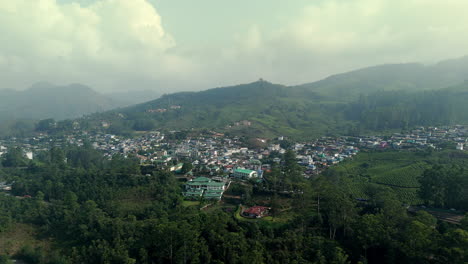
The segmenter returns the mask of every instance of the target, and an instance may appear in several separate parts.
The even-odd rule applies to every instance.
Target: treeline
[[[448,125],[458,123],[466,123],[468,120],[468,106],[466,102],[468,99],[468,92],[456,90],[444,90],[417,92],[391,91],[384,91],[365,96],[361,96],[356,102],[349,104],[345,112],[345,118],[358,122],[358,127],[364,129],[372,131],[379,131],[390,129],[406,129],[418,126],[427,126]]]
[[[87,145],[79,148],[54,149],[40,154],[37,162],[28,163],[26,168],[5,164],[0,175],[13,184],[13,196],[0,195],[0,232],[5,232],[19,222],[37,226],[41,237],[50,239],[53,244],[50,248],[39,248],[34,245],[24,247],[15,256],[31,263],[262,263],[465,263],[468,257],[468,224],[465,219],[459,227],[438,222],[427,213],[421,212],[413,216],[407,214],[406,209],[390,189],[371,187],[367,190],[368,202],[357,202],[350,194],[346,182],[338,177],[306,180],[300,177],[301,172],[294,159],[294,153],[288,152],[282,158],[286,161],[276,168],[277,172],[268,175],[268,182],[253,188],[253,195],[263,192],[265,188],[274,192],[271,206],[276,207],[274,196],[284,191],[290,191],[290,220],[282,224],[242,221],[230,213],[218,209],[203,211],[193,206],[184,206],[181,194],[181,185],[170,172],[164,170],[154,171],[151,176],[142,176],[137,159],[116,156],[111,160],[103,159],[101,154]],[[147,205],[140,207],[135,203],[128,208],[124,204],[129,200],[128,193],[133,193],[134,199]]]
[[[453,208],[468,211],[468,166],[462,166],[458,165],[436,165],[430,169],[425,170],[420,179],[421,186],[420,189],[420,196],[424,201],[426,205],[442,208]]]

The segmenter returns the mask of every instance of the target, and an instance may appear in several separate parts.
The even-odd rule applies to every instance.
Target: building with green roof
[[[253,170],[241,169],[235,169],[233,173],[233,176],[239,178],[244,178],[242,179],[248,178],[246,179],[254,178],[258,177],[258,173],[257,172]]]
[[[225,183],[221,182],[217,182],[205,177],[199,177],[189,181],[185,184],[185,188],[184,197],[194,199],[194,198],[198,199],[202,196],[207,199],[216,199],[220,200],[225,190]]]
[[[199,199],[203,194],[203,190],[188,190],[184,192],[183,195],[185,198],[194,199]]]
[[[206,190],[204,193],[205,200],[206,199],[215,199],[220,200],[224,191],[216,190]]]

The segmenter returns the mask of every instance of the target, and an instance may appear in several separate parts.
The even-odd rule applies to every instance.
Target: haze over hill
[[[326,133],[355,133],[368,130],[397,129],[414,125],[448,124],[452,122],[468,121],[468,117],[464,108],[468,87],[464,81],[468,73],[468,58],[446,61],[430,66],[411,64],[382,65],[333,76],[318,82],[290,87],[261,80],[253,83],[212,89],[199,92],[184,92],[165,95],[159,99],[97,116],[102,119],[107,119],[118,128],[128,127],[137,130],[145,130],[157,127],[180,129],[195,128],[216,128],[230,131],[242,129],[252,134],[271,136],[277,134],[300,136],[316,136]],[[241,120],[251,121],[249,127],[229,126]],[[457,88],[444,89],[459,84]],[[124,113],[125,118],[118,114]]]
[[[366,94],[378,91],[394,91],[398,90],[409,91],[415,91],[430,90],[453,86],[468,80],[468,55],[457,59],[445,60],[433,65],[425,65],[417,63],[399,64],[388,64],[375,66],[361,69],[341,74],[337,74],[316,82],[300,85],[301,88],[311,89],[322,94],[336,98],[348,99],[353,98],[360,94]]]
[[[23,91],[7,90],[0,90],[0,121],[20,119],[41,119],[50,118],[59,119],[75,118],[84,115],[103,111],[144,101],[151,98],[158,98],[156,94],[144,91],[139,93],[135,92],[131,94],[127,93],[117,93],[105,95],[99,93],[87,86],[79,84],[73,84],[62,86],[55,85],[43,82],[35,84],[28,89]]]
[[[468,56],[459,59],[444,61],[434,65],[406,64],[381,65],[332,76],[320,81],[296,86],[286,86],[261,80],[253,83],[212,89],[199,92],[183,92],[165,95],[158,99],[92,117],[98,119],[108,119],[113,125],[115,133],[122,129],[145,130],[160,127],[179,129],[196,128],[210,128],[225,129],[236,122],[244,120],[251,121],[250,128],[231,126],[230,130],[246,130],[253,134],[272,136],[278,134],[302,136],[307,135],[318,135],[329,132],[345,133],[365,129],[381,129],[433,122],[438,124],[466,120],[462,110],[466,87],[464,81],[468,73]],[[78,84],[58,86],[40,82],[26,91],[0,90],[0,120],[25,119],[42,119],[51,118],[60,119],[73,118],[126,106],[158,97],[157,92],[141,91],[100,94],[88,87]],[[457,86],[444,93],[435,94],[428,91]],[[423,105],[432,109],[440,109],[436,114],[423,109]],[[424,115],[424,120],[416,120],[412,114]],[[116,117],[115,113],[124,113],[125,118]],[[441,110],[441,102],[450,105]],[[440,105],[434,106],[436,94]],[[380,123],[384,118],[388,124]],[[415,100],[421,105],[416,108]]]

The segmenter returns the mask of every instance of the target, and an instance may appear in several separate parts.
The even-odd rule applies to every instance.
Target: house
[[[251,178],[258,177],[258,173],[257,172],[253,170],[241,169],[238,169],[234,170],[233,176],[237,178],[245,178],[249,179]]]
[[[198,198],[203,197],[207,199],[215,199],[220,200],[225,190],[225,184],[221,182],[217,182],[205,177],[199,177],[194,179],[187,182],[185,186],[186,191],[182,194],[188,198]]]
[[[247,209],[242,212],[242,216],[250,218],[261,218],[267,215],[269,211],[272,208],[261,206],[254,206]]]

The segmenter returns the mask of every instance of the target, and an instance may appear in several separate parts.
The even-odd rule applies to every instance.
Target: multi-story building
[[[193,199],[197,199],[203,196],[206,199],[215,199],[220,200],[225,190],[225,184],[221,182],[217,182],[205,177],[199,177],[194,179],[187,182],[185,186],[185,190],[184,195],[186,198]]]

